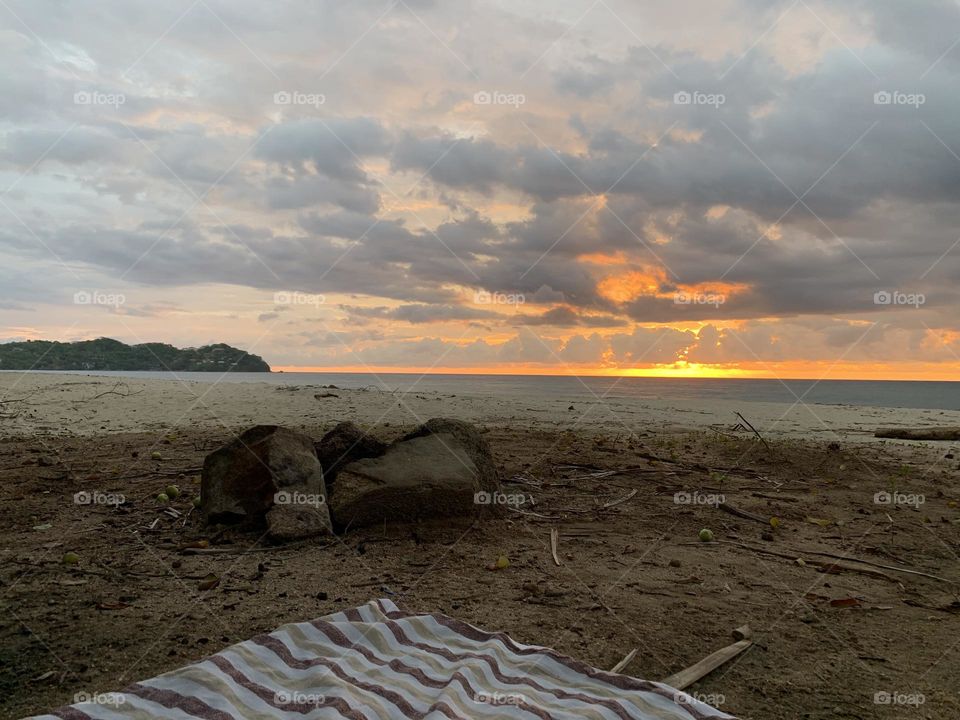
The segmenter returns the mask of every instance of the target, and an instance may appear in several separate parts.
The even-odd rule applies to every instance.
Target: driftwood
[[[960,440],[960,427],[933,427],[929,428],[883,428],[876,430],[874,437],[879,438],[914,440],[941,441],[956,441]]]
[[[618,673],[628,666],[630,662],[634,659],[638,651],[638,648],[634,648],[621,660],[614,666],[610,670],[611,673]]]
[[[684,689],[735,657],[744,651],[753,644],[751,639],[752,634],[748,626],[742,626],[734,631],[734,637],[741,636],[741,639],[709,655],[693,665],[662,680],[663,683],[679,690]]]

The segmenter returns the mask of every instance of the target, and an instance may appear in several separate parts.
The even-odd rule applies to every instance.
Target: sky
[[[113,339],[192,346],[224,341],[264,357],[273,367],[377,371],[927,379],[960,379],[960,6],[945,0],[677,0],[666,4],[614,0],[478,0],[230,1],[0,0],[0,341]]]

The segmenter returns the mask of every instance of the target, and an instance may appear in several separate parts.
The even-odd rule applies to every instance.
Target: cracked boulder
[[[310,437],[282,426],[262,425],[251,428],[234,440],[207,456],[203,467],[201,485],[201,510],[207,522],[244,522],[267,527],[271,540],[288,541],[332,532],[323,472]]]
[[[435,418],[389,446],[377,457],[364,458],[343,465],[339,470],[329,504],[334,521],[340,527],[346,528],[377,524],[387,521],[413,521],[430,518],[472,515],[483,511],[485,506],[476,502],[476,498],[499,491],[498,475],[488,444],[476,427],[463,421]]]
[[[351,421],[339,423],[315,444],[316,453],[322,467],[328,490],[332,493],[336,477],[342,467],[357,460],[382,456],[388,445],[366,433]]]

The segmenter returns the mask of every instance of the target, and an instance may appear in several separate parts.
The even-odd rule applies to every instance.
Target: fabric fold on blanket
[[[39,717],[45,720],[140,720],[145,718],[224,720],[256,718],[377,720],[399,718],[465,720],[496,718],[631,720],[726,720],[733,717],[664,684],[600,670],[544,647],[519,644],[502,632],[488,632],[440,613],[415,614],[402,611],[391,600],[383,599],[312,621],[290,624],[227,648],[199,662],[135,684],[119,692],[99,694]]]

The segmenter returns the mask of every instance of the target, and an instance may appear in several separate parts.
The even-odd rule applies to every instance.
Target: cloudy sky
[[[643,4],[624,0],[388,0],[251,2],[247,0],[172,0],[168,2],[1,0],[0,13],[0,340],[114,338],[129,342],[162,341],[182,346],[225,341],[261,355],[274,366],[386,370],[931,378],[960,377],[960,5],[947,0],[687,0]]]

